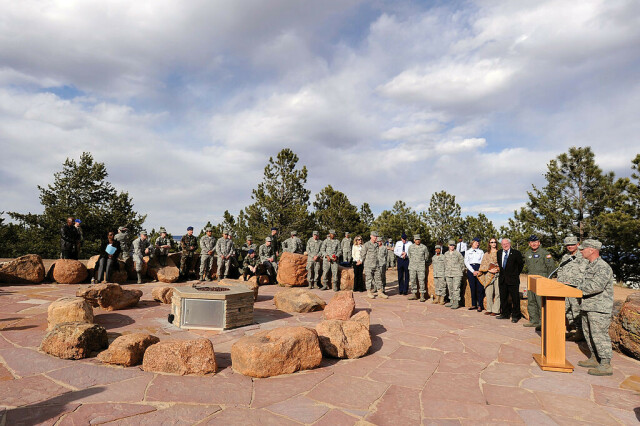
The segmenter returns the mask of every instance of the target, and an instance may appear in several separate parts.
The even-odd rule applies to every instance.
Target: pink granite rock
[[[297,288],[293,288],[283,290],[275,294],[274,301],[276,308],[285,312],[294,313],[310,312],[324,309],[326,302],[317,295],[309,290]]]
[[[105,283],[103,284],[97,284],[82,288],[76,292],[76,296],[81,297],[88,301],[92,306],[97,307],[99,306],[108,311],[118,310],[137,305],[143,292],[139,290],[123,290],[119,284],[111,283]]]
[[[349,290],[337,292],[325,307],[323,313],[324,319],[328,320],[335,319],[346,321],[350,319],[355,308],[355,301],[353,297],[353,292]]]
[[[44,265],[40,256],[33,254],[27,254],[29,255],[22,256],[10,261],[0,263],[0,283],[17,284],[37,284],[43,281],[45,276],[45,270]]]
[[[99,325],[76,322],[56,324],[45,336],[40,346],[40,350],[51,355],[64,359],[79,359],[88,357],[94,351],[100,351],[108,346],[107,331]]]
[[[307,286],[307,273],[306,269],[307,261],[307,256],[300,254],[287,252],[283,252],[278,264],[277,280],[279,284],[292,287],[298,287]]]
[[[63,297],[51,303],[48,308],[48,330],[50,330],[57,324],[68,322],[76,322],[93,323],[94,316],[92,307],[83,298],[73,297]]]
[[[172,299],[174,288],[172,287],[162,286],[164,287],[157,287],[152,290],[152,295],[153,299],[160,302],[164,304],[172,304]]]
[[[81,261],[70,259],[58,259],[52,267],[53,271],[52,275],[54,280],[58,283],[65,284],[76,284],[85,281],[88,277],[88,271],[85,265]]]
[[[98,354],[97,358],[104,363],[121,365],[126,366],[131,366],[136,365],[142,362],[144,354],[148,347],[159,342],[157,337],[149,334],[139,333],[134,333],[126,335],[120,336],[113,341],[106,350]]]
[[[213,346],[210,340],[203,338],[193,340],[177,341],[167,341],[154,344],[148,347],[144,354],[142,370],[183,375],[203,375],[211,373],[215,373],[217,368]]]
[[[368,314],[364,311],[360,311],[355,320],[326,320],[322,321],[316,326],[319,342],[323,353],[328,356],[336,358],[347,358],[351,359],[361,357],[368,352],[372,344],[368,324]]]

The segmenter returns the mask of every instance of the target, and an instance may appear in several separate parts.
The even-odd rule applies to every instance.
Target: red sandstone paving
[[[293,397],[307,392],[319,383],[334,373],[328,370],[309,371],[298,374],[294,374],[263,379],[253,379],[253,397],[251,404],[251,408],[260,408],[284,401]]]
[[[515,409],[508,407],[495,406],[483,404],[469,403],[439,399],[431,399],[427,400],[423,400],[424,417],[436,419],[464,419],[479,422],[505,421],[517,423],[522,421],[518,415]]]
[[[55,397],[64,393],[69,392],[69,389],[59,385],[51,380],[41,375],[16,380],[4,381],[0,387],[0,404],[7,406],[15,406],[17,407],[41,402],[50,398]]]
[[[374,381],[386,383],[394,385],[405,386],[411,388],[422,389],[435,370],[437,365],[433,364],[427,365],[410,360],[388,360],[369,373],[368,377]]]
[[[442,373],[448,372],[451,373],[479,373],[487,367],[487,363],[479,359],[475,354],[471,353],[448,352],[443,354],[438,365],[437,372]]]
[[[59,422],[59,426],[72,425],[95,424],[110,422],[144,413],[155,412],[156,408],[148,405],[132,404],[87,404],[68,414]]]
[[[339,407],[366,410],[389,388],[387,384],[359,378],[343,376],[332,375],[317,386],[307,394],[308,397],[318,401],[323,402]]]
[[[6,365],[18,375],[22,377],[29,376],[76,365],[76,362],[68,360],[62,360],[58,358],[26,348],[9,348],[0,350],[0,355]]]
[[[498,362],[512,364],[518,364],[527,366],[532,364],[534,362],[532,357],[533,353],[531,350],[523,349],[519,345],[511,344],[503,344],[500,349],[498,357]]]
[[[439,373],[435,372],[428,381],[423,391],[421,396],[423,403],[431,399],[444,399],[466,403],[476,403],[481,404],[485,403],[485,398],[480,388],[479,375]]]
[[[375,355],[368,355],[362,358],[350,360],[341,360],[334,365],[331,370],[334,374],[338,374],[356,377],[364,377],[385,361],[385,358]]]
[[[526,425],[539,426],[555,426],[556,422],[544,412],[538,409],[526,409],[522,410],[518,410],[517,413],[522,419]]]
[[[249,405],[251,401],[252,387],[251,379],[236,374],[229,378],[210,376],[199,377],[193,376],[183,376],[159,375],[152,381],[146,394],[146,401],[182,402],[183,403]]]
[[[494,363],[486,368],[481,375],[482,380],[490,384],[509,386],[519,386],[522,380],[533,376],[529,370],[518,365],[510,364]]]
[[[387,390],[380,400],[376,403],[375,408],[365,419],[377,425],[392,425],[415,424],[419,423],[421,419],[420,392],[417,390],[400,386],[392,385]]]
[[[534,393],[522,388],[506,386],[502,386],[487,384],[483,384],[483,392],[487,402],[490,405],[495,405],[526,409],[531,409],[540,408],[540,404],[536,398]]]
[[[464,346],[462,342],[458,336],[453,334],[447,334],[437,339],[432,346],[435,350],[436,349],[449,352],[464,352]]]
[[[54,425],[62,416],[75,410],[81,405],[73,402],[68,404],[56,405],[51,405],[31,406],[23,408],[12,409],[7,411],[6,420],[6,425]]]
[[[286,417],[292,420],[307,424],[315,422],[329,411],[328,407],[320,404],[315,401],[304,396],[297,396],[297,397],[268,406],[267,409],[272,412]]]
[[[393,359],[401,359],[412,360],[430,364],[437,364],[443,355],[442,351],[424,348],[419,348],[411,346],[402,345],[388,356]]]
[[[565,417],[576,420],[585,421],[589,421],[602,424],[611,424],[615,422],[614,418],[602,407],[591,401],[579,398],[543,392],[535,392],[536,396],[540,402],[542,409],[552,416],[555,415]]]
[[[594,384],[592,386],[593,390],[594,400],[599,405],[627,410],[640,407],[640,394],[631,390],[615,389]]]
[[[125,425],[143,425],[147,426],[166,425],[191,425],[203,420],[211,416],[222,409],[216,405],[210,406],[177,404],[167,408],[162,408],[146,413],[117,420],[108,424]]]
[[[261,425],[272,426],[278,426],[299,425],[300,423],[290,420],[284,417],[270,412],[266,410],[260,410],[235,407],[231,407],[217,413],[200,424],[205,425],[224,425],[263,426]]]
[[[94,365],[80,362],[82,363],[76,363],[72,366],[47,373],[47,376],[58,381],[79,389],[83,389],[92,386],[112,383],[130,379],[136,377],[150,373],[144,373],[135,367],[130,368],[108,367],[100,364]]]
[[[527,379],[522,382],[521,386],[526,389],[560,394],[578,397],[587,399],[590,398],[591,392],[591,386],[585,382],[574,382],[571,386],[567,386],[566,376],[555,373],[543,371],[543,377],[536,377]]]
[[[320,419],[312,425],[316,426],[352,426],[358,422],[358,418],[352,416],[339,410],[332,409]]]

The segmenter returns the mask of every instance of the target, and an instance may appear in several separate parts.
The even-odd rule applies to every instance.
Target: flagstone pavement
[[[74,295],[79,285],[0,286],[0,425],[37,424],[75,425],[107,423],[141,425],[176,424],[313,425],[341,425],[486,424],[505,423],[538,425],[555,424],[637,424],[640,418],[640,362],[616,353],[612,361],[614,372],[612,377],[592,377],[580,366],[571,374],[540,371],[531,356],[540,350],[540,336],[532,329],[464,309],[452,310],[439,305],[409,301],[398,295],[396,283],[391,283],[389,300],[369,300],[364,293],[355,293],[356,309],[370,311],[373,346],[364,358],[353,360],[324,359],[320,368],[288,375],[257,380],[232,372],[230,346],[240,337],[261,330],[290,325],[314,326],[322,319],[322,312],[290,315],[276,310],[272,300],[279,287],[263,286],[255,308],[255,325],[222,332],[182,330],[166,322],[170,307],[153,301],[150,293],[159,283],[125,286],[143,290],[143,298],[137,308],[111,312],[95,308],[95,322],[105,327],[111,339],[134,331],[154,334],[162,340],[207,337],[213,342],[218,366],[217,374],[203,377],[163,375],[145,372],[138,367],[122,368],[103,365],[94,358],[75,361],[57,359],[36,350],[45,334],[48,303],[62,296]],[[585,355],[586,348],[567,342],[567,357],[575,366]],[[328,301],[334,292],[313,290]],[[390,282],[396,271],[389,271]]]

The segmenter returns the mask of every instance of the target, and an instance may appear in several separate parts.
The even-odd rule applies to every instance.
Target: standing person
[[[415,294],[418,289],[416,283],[416,279],[419,284],[420,298],[420,302],[425,302],[426,289],[425,285],[426,265],[429,259],[429,252],[426,246],[421,243],[421,236],[418,234],[414,234],[414,244],[410,246],[408,251],[410,279],[411,293],[408,297],[409,300],[416,300],[416,295]]]
[[[143,257],[151,254],[150,243],[148,239],[147,232],[144,230],[139,233],[139,238],[133,241],[133,257],[134,265],[137,277],[137,284],[142,284],[142,269],[144,261]]]
[[[274,247],[272,245],[272,237],[265,237],[265,243],[259,247],[258,255],[260,263],[263,265],[263,268],[269,278],[269,282],[272,284],[276,283],[276,279],[275,262],[276,256]]]
[[[212,227],[205,227],[205,236],[200,238],[200,264],[199,279],[202,281],[211,281],[211,271],[214,253],[215,253],[216,241],[215,237],[212,236]]]
[[[164,227],[160,227],[159,231],[161,235],[155,240],[154,245],[155,251],[155,255],[158,261],[159,265],[163,267],[167,265],[167,260],[169,252],[172,246],[172,239],[167,236],[167,232]]]
[[[333,291],[339,291],[338,270],[338,262],[341,255],[341,245],[339,241],[335,239],[335,230],[331,229],[329,232],[329,237],[324,241],[321,249],[323,260],[323,270],[321,290],[328,290],[328,277],[331,272],[332,278]]]
[[[504,237],[501,241],[501,248],[497,253],[497,257],[499,269],[498,281],[500,296],[500,315],[496,316],[497,319],[511,319],[512,323],[517,323],[521,317],[519,292],[520,280],[520,275],[524,266],[524,260],[521,253],[518,250],[511,247],[511,240]]]
[[[81,239],[80,234],[74,223],[74,217],[68,217],[65,225],[63,225],[60,231],[61,237],[61,259],[78,259],[78,247]]]
[[[448,245],[449,250],[444,254],[445,266],[445,277],[449,293],[450,302],[444,305],[452,308],[450,309],[458,309],[460,306],[460,290],[463,273],[465,269],[464,260],[462,254],[456,250],[455,241],[453,240],[449,240]]]
[[[478,312],[482,312],[484,305],[484,286],[481,285],[477,277],[480,274],[479,269],[484,253],[479,247],[480,240],[477,236],[472,241],[472,248],[467,250],[464,256],[467,270],[468,286],[469,284],[472,300],[472,306],[467,309],[472,310],[477,310]]]
[[[487,252],[483,255],[479,270],[479,274],[477,277],[481,284],[484,288],[486,296],[487,308],[485,315],[497,316],[500,311],[500,292],[498,284],[498,276],[497,276],[499,269],[497,257],[497,241],[494,237],[490,238]]]
[[[387,269],[393,268],[395,265],[396,258],[394,252],[395,244],[394,246],[393,240],[392,238],[388,238],[387,242],[385,244],[386,247],[389,253],[388,252],[387,259]]]
[[[271,245],[274,251],[275,258],[273,262],[271,262],[275,273],[277,273],[278,263],[278,258],[281,253],[281,244],[279,241],[278,227],[271,227]]]
[[[588,374],[599,376],[608,376],[613,374],[610,363],[612,355],[612,347],[609,332],[613,307],[614,292],[613,287],[615,281],[611,267],[600,257],[601,242],[594,239],[586,239],[580,247],[583,257],[588,263],[585,267],[583,278],[578,285],[583,294],[581,305],[582,328],[590,353],[589,359],[577,362],[579,366],[590,367]]]
[[[383,292],[386,290],[386,280],[387,260],[387,256],[388,252],[387,248],[383,244],[384,240],[382,236],[377,236],[378,252],[378,260],[379,264],[381,281],[381,285]]]
[[[189,272],[194,266],[196,258],[196,252],[198,245],[197,238],[193,234],[193,227],[190,225],[187,229],[187,234],[182,237],[180,243],[182,251],[180,265],[180,274],[184,279],[188,278]]]
[[[358,235],[354,240],[354,244],[352,248],[352,259],[354,263],[353,269],[354,271],[354,291],[362,292],[366,290],[364,285],[363,274],[364,266],[362,260],[361,252],[363,246],[362,237]]]
[[[248,251],[252,249],[257,252],[257,245],[253,243],[253,239],[251,235],[247,235],[246,238],[246,242],[242,245],[241,250],[241,254],[243,259],[248,255]]]
[[[293,230],[291,233],[291,237],[283,242],[282,246],[283,252],[287,252],[300,254],[304,254],[304,246],[301,240],[297,236],[297,231]]]
[[[436,298],[434,302],[436,304],[444,305],[447,292],[447,287],[445,277],[445,261],[444,256],[441,252],[443,248],[439,245],[435,245],[435,253],[432,258],[433,272],[435,291]]]
[[[342,239],[341,244],[341,248],[342,252],[343,262],[350,264],[351,264],[352,260],[352,241],[350,237],[350,233],[349,232],[345,232],[345,237]]]
[[[578,250],[578,239],[574,236],[567,236],[564,240],[564,245],[568,253],[564,253],[557,273],[558,281],[575,288],[579,287],[584,276],[584,272],[588,262],[583,257],[581,251]],[[584,336],[582,328],[582,320],[580,316],[581,309],[580,306],[582,298],[565,298],[565,312],[567,323],[570,329],[575,329],[575,333],[567,337],[566,340],[573,341],[580,341],[584,340]]]
[[[462,236],[461,235],[458,239],[458,242],[456,246],[456,250],[461,253],[464,259],[464,257],[468,248],[466,243],[464,241]]]
[[[312,233],[312,237],[307,242],[306,248],[307,256],[307,276],[308,286],[311,290],[315,286],[321,287],[320,282],[322,259],[322,252],[321,254],[322,243],[319,239],[319,233],[315,229]]]
[[[118,266],[117,260],[121,250],[119,241],[115,240],[113,231],[109,231],[106,240],[102,242],[100,249],[98,263],[98,283],[103,282],[103,277],[105,282],[109,282],[114,265]],[[91,283],[95,285],[96,281],[92,276]]]
[[[363,245],[361,252],[361,256],[364,267],[364,271],[366,279],[366,283],[368,294],[367,296],[372,299],[376,297],[375,289],[378,296],[386,300],[388,297],[384,292],[381,285],[380,270],[378,262],[378,246],[377,242],[378,232],[372,231],[370,235],[370,240]]]
[[[545,249],[540,246],[539,238],[535,235],[529,237],[529,248],[524,254],[524,259],[528,275],[540,275],[546,278],[555,270],[555,263],[550,253]],[[525,327],[535,327],[537,332],[541,330],[541,308],[542,302],[540,297],[534,292],[527,290],[527,308],[529,315],[529,322],[522,325]]]
[[[394,249],[394,253],[396,257],[398,278],[398,282],[399,294],[404,295],[408,295],[409,276],[409,272],[408,268],[409,264],[409,259],[407,256],[408,249],[412,243],[408,241],[405,233],[403,233],[400,241],[397,242]]]
[[[217,276],[218,280],[229,277],[230,270],[232,263],[232,259],[235,255],[235,248],[232,240],[230,237],[230,230],[226,229],[223,232],[223,236],[216,242],[215,250],[217,257]]]
[[[125,263],[129,259],[130,255],[131,245],[131,237],[129,233],[128,234],[128,230],[125,226],[121,226],[118,228],[118,232],[115,236],[115,239],[120,243],[121,247],[121,258]]]
[[[83,244],[84,239],[83,237],[83,233],[81,225],[82,221],[79,219],[75,219],[74,224],[75,227],[79,235],[79,240],[77,243],[77,249],[76,251],[78,255],[79,256],[81,248]]]

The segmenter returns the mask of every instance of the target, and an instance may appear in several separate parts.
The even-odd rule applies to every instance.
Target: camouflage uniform
[[[460,307],[461,287],[461,280],[465,269],[464,260],[461,253],[455,250],[445,252],[444,256],[445,266],[445,277],[451,302],[451,307],[454,309]]]
[[[233,242],[230,238],[223,238],[218,239],[216,244],[215,249],[217,257],[217,271],[218,279],[227,278],[229,274],[232,262],[232,259],[235,255],[235,248]],[[225,259],[221,258],[224,256],[228,257]]]
[[[287,252],[300,254],[304,254],[304,246],[302,241],[296,236],[292,235],[291,237],[283,242],[282,245],[283,252]]]
[[[307,241],[306,249],[307,255],[307,279],[309,288],[313,288],[316,285],[320,286],[320,279],[322,260],[321,250],[322,242],[320,239],[317,240],[312,237]],[[314,262],[313,258],[318,255],[318,259]],[[318,234],[315,230],[313,234]]]
[[[143,240],[141,238],[137,238],[137,239],[133,241],[133,258],[136,272],[142,272],[142,266],[144,261],[143,259],[145,255],[145,250],[150,247],[150,243],[148,238]]]
[[[444,256],[441,252],[441,254],[435,254],[432,258],[433,272],[435,291],[436,296],[441,297],[443,300],[446,296],[447,292],[447,287],[445,279],[445,261]]]
[[[378,262],[380,270],[380,277],[381,285],[383,292],[386,288],[386,279],[387,261],[388,251],[386,247],[380,243],[384,240],[380,237],[378,237],[378,245],[379,243],[378,252]]]
[[[352,247],[353,243],[351,238],[345,235],[341,242],[341,248],[342,252],[343,262],[351,263],[352,259]]]
[[[199,270],[200,279],[210,280],[212,261],[213,263],[213,252],[215,249],[216,237],[205,235],[200,238],[200,272]],[[211,250],[212,254],[208,254]]]
[[[530,248],[524,252],[524,257],[525,265],[527,266],[529,275],[540,275],[546,278],[555,270],[555,263],[550,253],[542,247],[539,247],[535,252]],[[534,324],[539,327],[541,323],[541,297],[531,291],[527,291],[527,308],[529,315],[529,324]]]
[[[361,257],[364,268],[366,286],[370,296],[374,290],[381,292],[382,288],[380,270],[378,262],[378,244],[368,241],[362,245]]]
[[[341,255],[342,254],[340,240],[328,238],[322,243],[321,252],[323,259],[323,267],[322,284],[321,289],[328,289],[328,279],[329,273],[331,273],[333,290],[338,292],[339,288],[338,275],[338,262]],[[330,234],[335,234],[335,232],[330,232]]]
[[[274,263],[275,265],[275,261],[276,253],[273,245],[268,246],[264,244],[259,247],[258,253],[259,261],[263,266],[264,264],[265,272],[270,278],[270,281],[275,282],[276,277]],[[266,241],[272,241],[272,237],[267,237]],[[269,261],[270,257],[274,259],[274,261]]]
[[[416,283],[416,279],[419,283],[420,297],[420,301],[425,301],[426,288],[425,287],[426,265],[429,259],[429,252],[426,246],[427,245],[415,243],[409,246],[407,254],[409,258],[409,268],[408,266],[410,277],[409,281],[410,283],[410,294],[409,299],[415,299],[415,294],[418,289]],[[414,235],[414,240],[420,240],[420,235]]]
[[[257,245],[252,242],[252,236],[248,235],[246,239],[247,241],[251,242],[250,244],[246,242],[242,245],[241,250],[242,259],[244,259],[247,255],[249,250],[252,249],[257,252],[258,248]]]
[[[155,253],[154,254],[158,260],[158,261],[161,266],[166,266],[169,252],[170,248],[165,248],[161,247],[166,245],[173,246],[173,241],[170,237],[166,236],[165,237],[159,236],[154,243],[154,249]]]
[[[198,246],[197,237],[194,235],[185,234],[181,239],[180,243],[182,251],[180,265],[180,274],[186,277],[190,271],[194,266],[196,258],[196,251]]]
[[[242,272],[245,282],[247,278],[255,275],[260,275],[259,272],[260,268],[259,259],[256,252],[256,256],[251,257],[250,255],[245,256],[243,263],[243,267]],[[254,267],[256,272],[252,271],[250,267]]]
[[[385,246],[389,252],[387,256],[387,265],[386,263],[387,268],[391,268],[395,266],[396,257],[394,253],[395,244],[393,243],[392,239],[389,239],[385,244]]]
[[[584,276],[585,270],[588,263],[583,257],[579,250],[572,255],[566,252],[563,256],[560,263],[562,264],[572,258],[574,259],[558,269],[557,275],[558,281],[566,284],[572,287],[579,287]],[[578,333],[582,336],[582,324],[580,304],[581,304],[581,298],[566,298],[565,303],[565,308],[566,318],[570,328],[575,328]]]
[[[119,230],[122,228],[119,228],[118,233],[114,236],[115,240],[119,241],[122,250],[121,253],[121,259],[126,262],[126,260],[130,257],[131,243],[130,235],[128,232]]]

